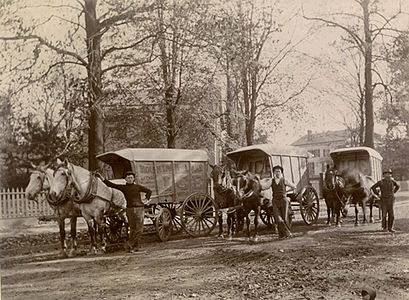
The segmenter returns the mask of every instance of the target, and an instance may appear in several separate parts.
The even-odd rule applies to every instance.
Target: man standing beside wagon
[[[272,191],[273,195],[272,203],[273,215],[276,223],[278,227],[279,238],[287,238],[292,236],[289,225],[289,221],[288,217],[290,202],[287,196],[287,191],[286,186],[294,190],[296,189],[296,185],[284,178],[283,173],[283,167],[277,165],[273,167]]]
[[[393,205],[394,207],[395,198],[394,194],[398,191],[400,187],[398,183],[392,178],[392,171],[393,170],[389,169],[383,172],[383,178],[371,187],[371,189],[375,194],[379,196],[378,188],[381,194],[380,197],[380,202],[382,213],[382,227],[383,231],[395,232],[393,227],[394,223],[394,210]]]
[[[119,190],[123,192],[127,202],[127,206],[126,210],[130,232],[129,240],[128,240],[126,245],[129,252],[133,253],[139,250],[140,246],[140,242],[143,230],[144,220],[144,205],[141,199],[140,193],[143,192],[146,194],[146,199],[150,199],[152,192],[151,190],[141,185],[135,183],[135,174],[131,171],[127,171],[124,176],[126,183],[125,185],[121,185],[115,184],[106,179],[103,179],[104,183],[108,186]]]

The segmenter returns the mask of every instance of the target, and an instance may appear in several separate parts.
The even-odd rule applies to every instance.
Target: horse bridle
[[[65,175],[66,177],[66,184],[62,193],[60,197],[54,202],[52,199],[51,201],[53,205],[58,205],[62,203],[67,199],[70,197],[71,193],[72,183],[71,172],[67,169],[66,169],[61,166],[60,166],[54,171],[53,176],[55,176],[56,172],[61,169]]]
[[[44,187],[44,183],[46,179],[47,175],[45,171],[39,170],[37,169],[33,171],[32,174],[38,173],[39,174],[44,176],[38,176],[40,177],[41,185],[41,190],[35,193],[35,198],[37,198],[39,194],[40,195],[45,195],[47,193],[46,189],[42,188]],[[38,199],[35,200],[38,202]]]
[[[332,171],[328,171],[332,173],[333,177],[333,181],[332,188],[329,188],[327,182],[327,176],[325,176],[325,180],[324,180],[326,188],[330,191],[332,191],[336,189],[336,178],[337,176],[333,170],[330,170]]]

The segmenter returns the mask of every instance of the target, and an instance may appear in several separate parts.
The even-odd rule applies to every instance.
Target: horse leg
[[[360,205],[356,203],[355,205],[354,203],[355,213],[355,222],[354,226],[358,226],[359,225],[358,222],[358,210],[357,205]]]
[[[340,217],[341,211],[341,202],[336,199],[334,201],[334,211],[336,219],[336,225],[337,227],[341,227]]]
[[[331,210],[329,202],[329,199],[325,198],[325,201],[327,209],[327,220],[326,224],[329,225],[331,224],[330,219]]]
[[[223,216],[221,211],[219,211],[218,214],[218,220],[219,228],[218,237],[224,238],[223,237]]]
[[[335,201],[333,197],[331,200],[331,207],[330,205],[331,215],[330,222],[331,224],[334,223],[335,217]]]
[[[107,226],[107,225],[104,221],[104,212],[105,211],[101,210],[95,220],[97,224],[98,231],[101,241],[101,251],[104,253],[106,253],[106,244],[107,246],[106,238],[105,229]]]
[[[94,225],[95,223],[92,218],[88,215],[85,215],[83,212],[83,216],[87,224],[90,238],[90,249],[88,253],[88,255],[94,255],[97,253],[96,236],[96,230],[94,229]]]
[[[61,256],[62,258],[66,258],[67,256],[67,251],[66,253],[67,247],[67,246],[65,238],[65,225],[64,218],[60,217],[58,220],[59,228],[60,239],[61,247]]]
[[[70,220],[71,232],[70,230],[71,236],[71,248],[69,254],[70,258],[71,257],[76,255],[77,245],[76,233],[77,217],[71,217]]]
[[[250,232],[250,211],[248,211],[246,215],[246,219],[247,231],[247,236],[249,240],[251,235]]]
[[[369,202],[369,211],[370,209],[369,223],[374,223],[373,212],[374,200],[372,197]]]
[[[254,231],[255,229],[254,238],[254,242],[257,242],[258,240],[258,221],[260,213],[261,207],[259,206],[255,209],[254,224]]]
[[[233,238],[232,237],[233,231],[233,218],[232,213],[229,213],[228,211],[227,216],[227,234],[229,239]]]

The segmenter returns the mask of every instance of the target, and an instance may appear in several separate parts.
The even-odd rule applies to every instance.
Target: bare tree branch
[[[365,46],[364,48],[365,43],[364,42],[357,34],[347,27],[334,21],[328,20],[322,18],[316,17],[308,17],[304,15],[303,16],[306,20],[319,21],[325,23],[330,26],[337,27],[342,29],[349,34],[355,42],[359,49],[364,55],[365,52]]]
[[[87,62],[79,55],[76,53],[66,50],[60,48],[53,45],[52,44],[41,37],[36,35],[27,35],[29,36],[24,36],[4,37],[0,37],[0,40],[6,40],[4,41],[15,40],[24,40],[34,39],[38,40],[41,45],[44,45],[49,48],[60,54],[66,55],[72,57],[76,59],[80,62],[81,65],[86,66],[87,66]]]
[[[153,34],[151,34],[141,39],[130,45],[121,47],[117,47],[113,46],[102,52],[101,56],[101,60],[104,59],[105,56],[115,51],[124,50],[136,47],[138,45],[151,38],[157,36]]]
[[[125,63],[114,65],[111,66],[101,71],[101,75],[114,69],[126,67],[134,67],[138,66],[151,62],[151,59],[147,59],[149,60],[146,60],[134,63]]]

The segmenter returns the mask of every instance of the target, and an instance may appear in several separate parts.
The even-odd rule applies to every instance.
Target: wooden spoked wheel
[[[294,212],[291,207],[291,203],[289,204],[288,215],[288,225],[290,230],[292,227],[293,220],[294,216]]]
[[[217,224],[217,209],[214,200],[209,196],[205,194],[201,193],[193,193],[184,200],[182,207],[181,218],[181,222],[186,232],[190,235],[194,237],[203,236],[208,235],[214,229]]]
[[[262,208],[260,212],[260,218],[263,223],[269,227],[272,227],[274,223],[274,221],[272,213],[268,214],[266,209]]]
[[[106,216],[105,218],[105,222],[107,226],[104,228],[107,239],[110,244],[113,244],[121,242],[127,237],[127,224],[117,216],[113,215],[115,216]]]
[[[160,207],[160,210],[155,219],[155,226],[156,232],[158,236],[161,241],[167,241],[170,237],[172,233],[173,224],[172,223],[172,216],[171,212],[168,208],[164,207]]]
[[[319,200],[318,195],[316,191],[312,186],[308,186],[302,195],[300,202],[300,209],[301,215],[305,223],[305,224],[310,225],[314,224],[317,222],[319,214]]]
[[[172,223],[173,227],[172,230],[172,234],[176,234],[181,232],[183,228],[181,220],[181,208],[183,203],[175,204],[171,203],[169,204],[164,204],[163,206],[169,209],[171,213],[172,217]]]

